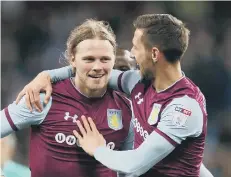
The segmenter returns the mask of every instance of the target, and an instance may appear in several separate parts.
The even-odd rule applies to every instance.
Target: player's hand
[[[93,156],[96,149],[101,146],[106,146],[106,141],[103,137],[102,134],[99,133],[93,121],[89,116],[87,120],[85,116],[82,116],[83,126],[79,120],[77,121],[77,125],[79,129],[82,136],[75,130],[73,132],[76,137],[78,140],[79,144],[83,149],[85,152],[92,156]]]
[[[40,112],[42,111],[42,106],[40,102],[40,93],[41,91],[45,91],[46,93],[44,102],[46,105],[49,101],[52,91],[52,87],[51,80],[49,74],[45,72],[41,72],[28,84],[24,87],[22,91],[18,94],[16,101],[16,104],[18,104],[22,97],[25,95],[25,98],[26,104],[28,108],[31,112],[33,111],[33,107]]]

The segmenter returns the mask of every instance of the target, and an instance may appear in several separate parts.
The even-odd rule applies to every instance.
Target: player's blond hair
[[[66,57],[68,61],[72,61],[70,60],[74,57],[76,50],[76,46],[81,42],[88,39],[95,39],[95,38],[103,40],[107,40],[110,42],[114,49],[114,54],[116,51],[116,38],[114,33],[110,25],[105,21],[100,21],[92,19],[87,19],[84,23],[74,28],[71,32],[67,40],[66,45],[67,48],[66,53]]]

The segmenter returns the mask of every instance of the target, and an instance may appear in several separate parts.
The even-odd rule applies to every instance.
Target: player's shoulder
[[[45,93],[40,93],[40,101],[42,108],[42,112],[38,112],[35,108],[34,106],[32,113],[27,106],[26,101],[26,96],[23,96],[21,100],[20,100],[18,104],[17,105],[15,101],[7,107],[8,111],[13,115],[18,115],[26,117],[36,116],[47,114],[51,106],[52,102],[52,98],[51,96],[47,104],[45,104]]]
[[[173,98],[169,104],[170,105],[182,105],[189,106],[193,105],[198,104],[195,98],[193,98],[188,95],[184,95],[182,96]]]
[[[184,95],[180,97],[177,97],[171,100],[166,106],[162,112],[163,115],[169,115],[169,113],[173,113],[174,116],[177,113],[181,115],[183,115],[188,116],[201,114],[202,116],[202,110],[197,100],[187,95]]]
[[[165,107],[178,107],[173,109],[178,109],[179,105],[182,105],[187,111],[187,108],[198,108],[198,105],[200,105],[200,107],[205,104],[205,99],[203,94],[197,85],[190,80],[189,78],[185,77],[184,77],[176,83],[170,88],[164,92],[163,93],[163,98],[165,101]]]
[[[127,103],[128,104],[130,104],[130,100],[128,99],[128,95],[126,95],[126,94],[119,91],[114,90],[112,91],[113,97],[117,100],[121,100]]]
[[[130,108],[130,102],[131,102],[129,98],[128,100],[128,96],[126,94],[119,91],[114,90],[110,89],[107,91],[109,91],[112,98],[112,100],[113,98],[115,102],[120,104],[124,104]]]
[[[131,93],[131,97],[133,97],[137,95],[137,94],[139,95],[143,95],[148,94],[148,97],[150,94],[154,94],[153,93],[148,91],[152,90],[152,82],[151,80],[147,80],[143,78],[144,79],[139,80],[134,87]]]
[[[56,99],[57,95],[64,95],[68,97],[73,97],[73,95],[76,91],[75,87],[71,78],[66,78],[68,79],[65,79],[56,83],[52,84],[52,94]]]
[[[171,97],[180,97],[186,95],[187,95],[192,98],[197,100],[200,97],[204,97],[204,96],[200,89],[199,88],[193,81],[186,77],[184,77],[173,86],[169,93],[173,96]]]
[[[52,83],[52,87],[54,90],[66,88],[64,87],[71,84],[70,78],[68,78],[63,80],[62,80],[58,82]]]
[[[42,104],[46,104],[44,103],[45,101],[45,97],[47,95],[43,92],[42,91],[39,95],[40,99],[40,103]],[[18,104],[21,105],[26,105],[26,95],[24,95],[21,99]],[[52,101],[52,97],[51,95],[49,102]]]

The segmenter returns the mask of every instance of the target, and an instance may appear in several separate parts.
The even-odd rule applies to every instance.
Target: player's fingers
[[[79,141],[83,140],[82,139],[81,135],[75,130],[73,130],[73,133],[78,140]]]
[[[51,96],[52,90],[52,86],[48,86],[45,91],[46,91],[46,93],[44,102],[46,105],[49,101]]]
[[[16,99],[16,104],[18,104],[21,99],[26,93],[25,94],[25,89],[23,89],[18,95]]]
[[[82,134],[83,137],[86,136],[86,132],[81,123],[78,119],[77,121],[77,125],[79,129],[81,134]]]
[[[32,112],[33,109],[32,108],[30,100],[30,97],[27,91],[25,97],[25,102],[28,109]]]
[[[35,91],[36,92],[32,91],[32,94],[34,99],[34,103],[33,104],[38,111],[41,112],[42,112],[42,106],[40,100],[40,96],[39,92]]]
[[[97,128],[96,127],[95,123],[93,122],[92,118],[88,117],[88,121],[90,124],[91,129],[93,133],[99,133]]]
[[[41,105],[39,108],[40,102],[38,95],[37,97],[36,97],[33,91],[34,90],[31,90],[28,92],[30,96],[30,100],[32,105],[37,111],[41,112],[41,107],[40,109]]]
[[[83,115],[82,114],[81,118],[83,122],[84,127],[87,133],[90,133],[91,131],[90,125],[89,124],[85,116]]]
[[[28,89],[27,93],[29,94],[30,102],[30,103],[32,107],[33,110],[33,107],[37,109],[35,103],[33,92],[31,89]]]

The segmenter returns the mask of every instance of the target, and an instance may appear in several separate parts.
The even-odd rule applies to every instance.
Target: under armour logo
[[[77,121],[78,116],[75,114],[73,117],[69,115],[69,112],[66,112],[64,118],[66,120],[68,120],[70,117],[73,121],[73,123],[76,123]]]
[[[140,97],[142,93],[140,91],[136,96],[135,94],[135,99],[138,99],[137,104],[140,104],[144,101],[142,97],[141,99]]]

